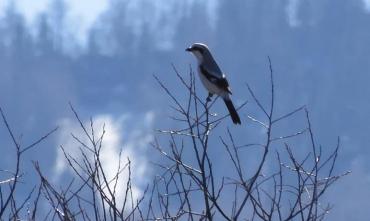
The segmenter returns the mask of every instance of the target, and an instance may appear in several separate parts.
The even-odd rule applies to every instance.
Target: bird
[[[202,43],[194,43],[189,47],[184,50],[192,53],[196,58],[198,62],[198,73],[201,81],[205,88],[207,89],[208,93],[207,101],[211,101],[210,100],[214,93],[222,98],[230,114],[232,120],[234,124],[241,124],[240,118],[235,108],[230,96],[232,92],[225,74],[221,70],[214,59],[207,45]]]

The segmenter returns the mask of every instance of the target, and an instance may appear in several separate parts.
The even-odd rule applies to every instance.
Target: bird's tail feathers
[[[241,121],[239,116],[230,98],[225,98],[223,99],[226,105],[231,117],[234,124],[241,124]]]

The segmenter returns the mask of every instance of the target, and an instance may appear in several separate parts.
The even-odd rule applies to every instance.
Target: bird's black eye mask
[[[205,48],[195,45],[195,46],[190,47],[185,50],[190,52],[192,51],[195,52],[193,51],[197,51],[202,54],[203,54],[205,50]]]
[[[204,51],[204,49],[200,47],[199,47],[195,46],[197,47],[193,47],[194,52],[195,51],[199,51],[202,55]]]

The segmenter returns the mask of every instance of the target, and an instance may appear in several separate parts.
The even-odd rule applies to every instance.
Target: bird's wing
[[[223,74],[220,76],[218,76],[212,72],[209,71],[202,65],[199,66],[201,72],[208,80],[216,85],[220,88],[226,91],[231,94],[232,94],[229,84],[224,74]]]

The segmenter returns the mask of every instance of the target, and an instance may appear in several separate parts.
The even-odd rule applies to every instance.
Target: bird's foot
[[[213,94],[209,93],[207,98],[206,99],[207,102],[211,102],[212,101],[211,96],[212,98]]]

